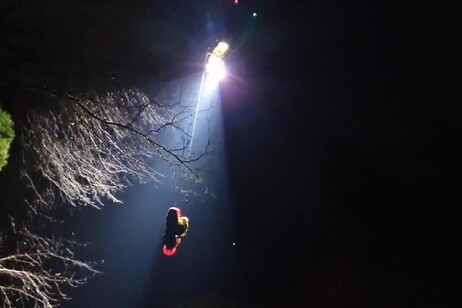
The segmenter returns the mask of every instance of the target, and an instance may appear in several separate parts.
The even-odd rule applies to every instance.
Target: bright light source
[[[252,16],[255,18],[259,15],[255,12],[253,12]]]
[[[221,58],[216,56],[213,54],[211,54],[208,60],[205,68],[205,72],[210,75],[213,79],[217,80],[221,80],[225,78],[226,76],[226,70],[224,62]]]
[[[238,5],[239,4],[239,0],[234,0],[234,4]]]

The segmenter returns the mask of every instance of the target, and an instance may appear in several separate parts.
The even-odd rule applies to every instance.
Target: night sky
[[[456,32],[456,17],[460,18],[461,8],[455,1],[436,4],[383,4],[381,0],[357,3],[330,1],[305,2],[242,0],[236,7],[231,0],[188,0],[155,2],[99,1],[106,9],[87,1],[83,14],[86,24],[76,35],[76,42],[50,51],[60,55],[62,48],[67,54],[56,59],[67,64],[80,61],[78,70],[84,77],[89,66],[102,74],[114,75],[122,81],[143,87],[200,72],[200,62],[207,47],[225,36],[233,48],[227,61],[232,77],[221,84],[219,91],[223,129],[223,173],[209,175],[219,197],[194,204],[183,203],[174,193],[147,185],[134,186],[123,193],[125,203],[122,207],[110,205],[100,212],[91,210],[75,214],[65,228],[94,243],[94,249],[88,255],[105,260],[101,269],[106,273],[71,293],[73,299],[61,307],[407,307],[417,305],[448,306],[461,288],[450,281],[457,276],[454,265],[456,247],[461,245],[455,213],[461,202],[456,192],[460,185],[460,137],[456,134],[460,125],[460,94],[455,90],[460,83],[460,54],[455,50],[461,34]],[[176,202],[191,219],[191,230],[176,256],[169,258],[162,256],[159,245],[166,210]],[[55,78],[61,74],[38,49],[36,61],[49,73],[51,82],[73,83],[73,79]],[[98,30],[105,35],[106,41],[97,40]],[[83,40],[82,49],[74,49],[79,39]],[[157,207],[146,205],[155,200],[162,204]],[[121,35],[107,36],[112,30]]]

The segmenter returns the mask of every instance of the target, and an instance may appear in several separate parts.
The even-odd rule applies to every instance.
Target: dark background
[[[115,76],[120,82],[143,85],[200,71],[199,60],[206,47],[222,37],[229,39],[233,48],[228,61],[231,72],[242,80],[227,81],[220,89],[230,190],[225,210],[203,204],[186,211],[194,223],[180,255],[167,260],[155,255],[157,234],[149,234],[133,242],[133,236],[153,231],[143,229],[142,217],[162,232],[164,209],[147,211],[139,206],[106,209],[101,213],[83,214],[89,227],[85,227],[108,259],[106,274],[78,290],[66,307],[141,307],[164,307],[190,303],[202,308],[214,301],[241,307],[297,307],[449,305],[459,289],[452,281],[457,278],[455,248],[460,245],[455,214],[460,201],[456,193],[460,180],[459,172],[461,152],[457,135],[461,110],[456,90],[460,82],[460,58],[456,48],[461,35],[456,31],[456,19],[462,11],[456,1],[422,4],[369,2],[351,3],[331,1],[294,3],[286,1],[241,1],[237,7],[230,1],[101,2],[102,9],[94,2],[75,6],[89,16],[83,28],[80,20],[76,20],[75,32],[57,29],[53,23],[46,32],[79,35],[67,45],[49,35],[47,52],[41,53],[42,44],[35,49],[35,60],[21,60],[20,53],[5,53],[14,60],[4,64],[6,72],[29,64],[45,70],[50,81],[75,86],[75,77],[81,85],[97,83],[101,76]],[[160,192],[134,188],[126,193],[130,205],[159,197]],[[71,65],[75,70],[73,77],[52,79],[67,71]],[[61,11],[75,17],[63,1]],[[162,196],[168,209],[174,197]],[[194,224],[201,226],[201,232],[193,233]],[[249,14],[254,10],[260,14],[255,20]],[[26,79],[43,71],[32,70]],[[73,23],[66,18],[65,24],[73,29]],[[101,30],[106,41],[98,40]],[[60,59],[64,65],[51,65]],[[45,25],[42,18],[33,21]]]

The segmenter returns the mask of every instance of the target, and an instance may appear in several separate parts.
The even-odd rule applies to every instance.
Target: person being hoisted
[[[166,220],[166,230],[163,236],[163,245],[162,252],[167,256],[171,256],[175,254],[179,245],[180,245],[181,241],[186,235],[188,231],[189,227],[189,218],[181,215],[181,209],[174,207],[170,207],[167,213]]]

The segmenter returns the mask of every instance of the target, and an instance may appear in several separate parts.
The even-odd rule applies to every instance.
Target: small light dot
[[[233,241],[232,245],[235,246],[235,243]]]

